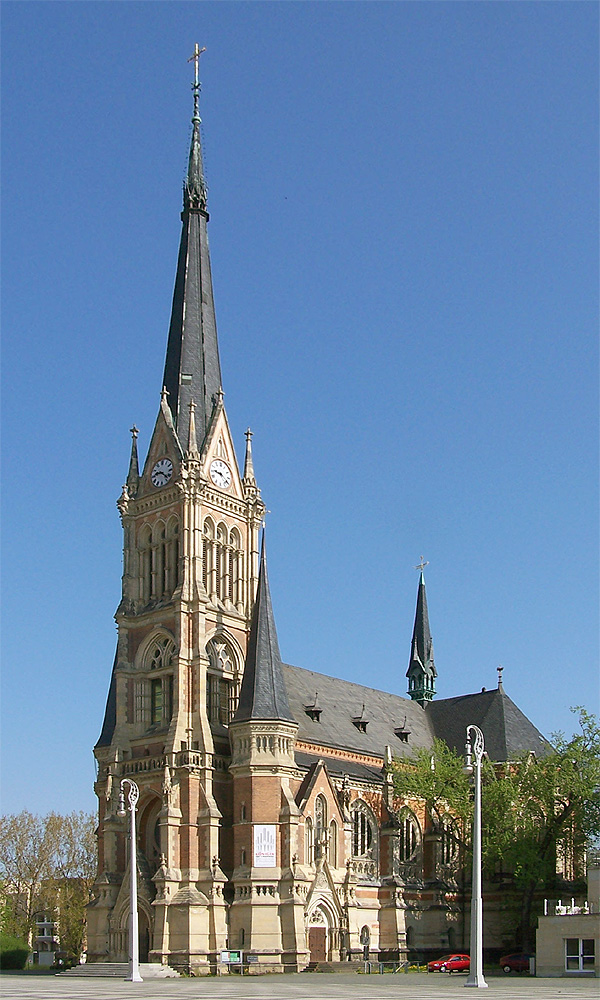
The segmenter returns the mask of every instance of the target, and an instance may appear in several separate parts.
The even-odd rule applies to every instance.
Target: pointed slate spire
[[[409,665],[406,675],[409,680],[409,688],[408,692],[411,698],[423,704],[433,698],[435,694],[435,680],[437,673],[434,662],[432,637],[430,629],[424,575],[422,563],[420,567],[420,575]]]
[[[196,45],[195,61],[194,108],[188,168],[184,188],[181,237],[168,340],[163,382],[166,388],[175,427],[181,446],[185,447],[189,438],[190,401],[194,400],[197,446],[200,451],[209,424],[216,394],[221,387],[221,377],[207,229],[208,218],[200,133],[198,65],[199,50]]]
[[[136,493],[139,483],[139,465],[137,445],[137,440],[139,432],[135,424],[131,429],[132,440],[130,461],[128,474],[126,482],[130,495]]]
[[[238,707],[233,719],[234,723],[252,720],[276,720],[290,722],[295,722],[288,703],[272,606],[267,571],[265,538],[263,533],[257,593],[253,612],[245,666]]]

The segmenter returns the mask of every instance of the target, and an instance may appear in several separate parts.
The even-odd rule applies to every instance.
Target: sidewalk
[[[357,976],[326,974],[269,975],[258,977],[229,976],[216,978],[172,979],[154,980],[142,983],[128,983],[120,980],[86,979],[71,979],[62,975],[42,976],[2,973],[0,977],[0,997],[27,1000],[125,1000],[134,996],[138,1000],[187,1000],[194,997],[203,1000],[304,1000],[392,1000],[395,996],[405,1000],[466,1000],[474,994],[497,1000],[597,1000],[600,985],[597,979],[540,979],[521,976],[489,976],[488,989],[483,992],[465,988],[466,975],[409,974]]]

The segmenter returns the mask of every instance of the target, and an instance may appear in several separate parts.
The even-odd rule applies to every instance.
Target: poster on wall
[[[254,825],[254,858],[253,863],[255,867],[276,867],[276,825]]]

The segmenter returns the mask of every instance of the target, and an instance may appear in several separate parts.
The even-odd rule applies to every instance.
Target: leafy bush
[[[0,933],[0,968],[5,969],[24,969],[29,953],[28,943],[24,940],[5,933]]]

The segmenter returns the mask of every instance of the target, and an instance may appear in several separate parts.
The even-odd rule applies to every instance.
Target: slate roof
[[[116,675],[115,671],[117,662],[117,653],[116,651],[111,674],[111,678],[101,733],[96,746],[108,746],[110,745],[116,724]]]
[[[299,725],[298,739],[336,748],[342,748],[382,757],[385,745],[390,744],[397,756],[411,756],[415,746],[431,746],[434,738],[428,715],[417,703],[402,697],[301,668],[283,664],[283,673],[292,712]],[[315,693],[318,693],[318,703],[321,710],[320,721],[312,721],[306,713],[306,707],[314,702]],[[393,730],[403,726],[405,718],[410,735],[408,744],[401,742]],[[367,732],[361,732],[354,724],[352,720],[361,716],[363,706]]]
[[[291,709],[299,725],[298,739],[328,747],[383,757],[385,745],[390,745],[395,757],[410,757],[418,747],[430,747],[437,736],[458,752],[463,753],[468,723],[478,725],[484,734],[487,754],[494,761],[513,759],[520,753],[532,751],[538,755],[547,753],[549,745],[542,735],[501,688],[463,696],[432,701],[424,708],[407,698],[289,665],[283,664],[283,672]],[[305,712],[313,703],[317,692],[321,712],[319,721],[312,720]],[[367,728],[364,734],[351,721],[362,713],[363,705]],[[403,726],[406,718],[406,730],[410,733],[408,743],[402,742],[394,730]],[[350,762],[342,762],[344,770],[354,774]],[[328,769],[333,758],[327,758]]]
[[[201,450],[212,412],[215,397],[221,386],[221,376],[207,229],[208,216],[205,203],[206,189],[203,174],[202,157],[196,94],[188,171],[184,191],[184,207],[182,215],[182,228],[163,380],[178,437],[183,449],[188,444],[190,402],[194,400],[198,450]]]
[[[288,702],[286,687],[283,678],[282,665],[269,587],[266,560],[266,547],[263,533],[257,593],[253,612],[245,665],[238,706],[232,723],[253,719],[294,721]]]
[[[545,738],[501,688],[447,699],[432,701],[427,709],[437,736],[442,739],[452,748],[461,753],[464,751],[466,725],[476,724],[484,734],[486,751],[492,761],[512,760],[522,753],[532,751],[538,756],[545,756],[551,746]]]

